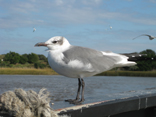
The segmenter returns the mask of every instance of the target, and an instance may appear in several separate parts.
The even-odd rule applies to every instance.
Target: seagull
[[[106,31],[110,29],[111,31],[112,27],[113,26],[108,26],[110,27],[105,29]]]
[[[106,51],[99,51],[92,49],[84,47],[76,46],[71,45],[68,40],[64,37],[60,36],[57,36],[50,38],[48,41],[35,44],[35,46],[44,46],[48,48],[48,62],[51,68],[59,74],[68,77],[73,78],[77,78],[78,80],[78,87],[77,94],[75,99],[69,99],[64,101],[74,104],[80,104],[85,101],[84,96],[84,89],[85,85],[84,78],[92,76],[111,69],[116,67],[131,66],[136,65],[136,63],[132,61],[128,61],[128,57],[124,55],[118,54],[112,52]],[[81,100],[80,97],[80,91],[82,87],[81,96]]]
[[[156,39],[156,37],[146,34],[143,34],[138,36],[134,38],[133,39],[133,40],[141,36],[148,36],[150,40],[153,40],[155,37]]]
[[[110,26],[110,29],[112,29],[112,26]]]
[[[37,29],[33,28],[33,32],[37,31],[35,30]]]

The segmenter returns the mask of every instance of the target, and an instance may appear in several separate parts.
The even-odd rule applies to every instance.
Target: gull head
[[[50,50],[65,50],[70,47],[70,45],[68,41],[65,37],[60,36],[56,36],[49,39],[49,40],[45,42],[41,42],[34,45],[38,47],[39,46],[44,46],[48,48]]]

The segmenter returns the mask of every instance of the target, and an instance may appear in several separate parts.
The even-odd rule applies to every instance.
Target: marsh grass
[[[0,68],[0,74],[15,75],[57,75],[57,73],[53,70],[49,68],[42,69],[28,68]]]
[[[156,77],[156,71],[107,71],[105,72],[104,72],[100,74],[96,75],[99,76],[130,76],[143,77]]]
[[[1,74],[14,75],[58,75],[55,71],[50,68],[39,69],[31,68],[0,68],[0,74],[3,75]],[[156,77],[156,71],[107,71],[100,74],[97,74],[97,76],[129,76],[144,77]]]

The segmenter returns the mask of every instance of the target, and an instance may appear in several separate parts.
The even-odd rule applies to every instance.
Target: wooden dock
[[[104,101],[87,104],[70,107],[65,108],[56,110],[59,116],[60,115],[65,115],[63,114],[69,115],[72,117],[156,117],[156,93],[152,93],[154,94],[149,94],[136,96],[119,99],[111,100]]]

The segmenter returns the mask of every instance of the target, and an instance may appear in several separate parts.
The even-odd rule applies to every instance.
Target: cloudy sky
[[[112,51],[118,53],[124,53],[139,52],[146,49],[151,49],[156,51],[156,40],[150,40],[146,37],[143,36],[133,40],[132,39],[137,36],[143,34],[148,34],[156,36],[156,0],[0,0],[0,54],[5,54],[11,51],[16,52],[20,54],[29,53],[43,54],[47,56],[47,52],[45,52],[46,47],[34,47],[35,44],[39,42],[45,42],[50,38],[54,36],[63,36],[68,39],[71,44],[74,45],[87,47],[105,51]],[[37,31],[33,32],[33,27],[35,27]]]

